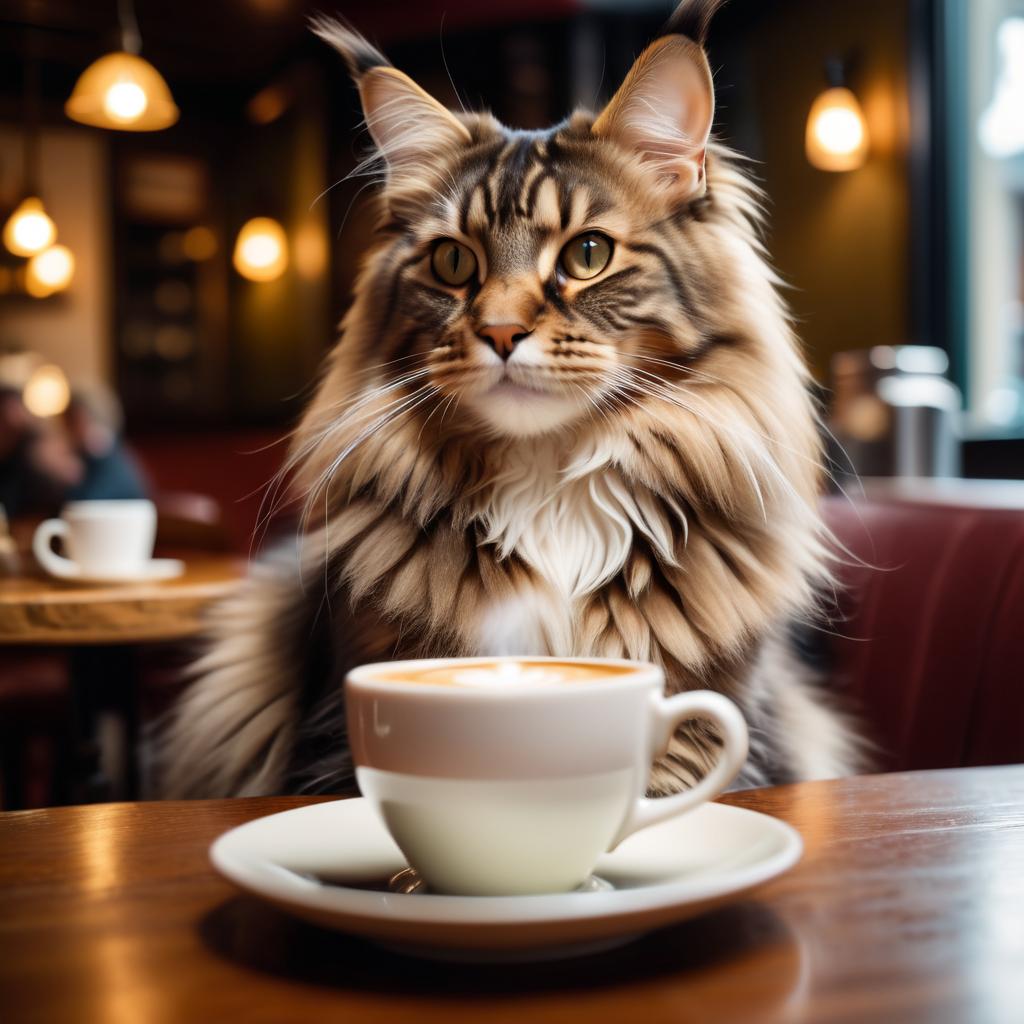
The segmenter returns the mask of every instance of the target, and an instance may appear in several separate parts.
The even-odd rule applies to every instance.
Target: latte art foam
[[[476,688],[497,688],[513,686],[539,686],[585,684],[634,674],[638,670],[632,666],[590,664],[567,661],[524,660],[518,661],[449,663],[416,669],[400,669],[381,674],[378,681]]]

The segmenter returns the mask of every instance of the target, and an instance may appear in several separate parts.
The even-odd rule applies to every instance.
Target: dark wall
[[[908,4],[899,0],[785,0],[771,3],[737,0],[723,10],[713,28],[711,49],[719,102],[719,130],[724,139],[760,162],[754,166],[767,195],[770,220],[768,243],[773,260],[790,288],[787,296],[815,374],[825,381],[833,352],[910,340],[910,209],[908,153]],[[826,86],[824,67],[827,57],[852,56],[851,86],[864,107],[872,144],[865,166],[852,172],[825,172],[810,166],[804,154],[805,117],[816,95]]]

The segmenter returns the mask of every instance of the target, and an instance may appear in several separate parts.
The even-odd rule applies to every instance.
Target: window
[[[948,327],[954,367],[965,397],[969,435],[1024,435],[1024,0],[944,0],[936,96],[948,119],[945,134],[946,211],[945,238],[950,286]]]

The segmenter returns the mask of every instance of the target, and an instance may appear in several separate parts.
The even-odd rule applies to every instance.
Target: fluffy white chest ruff
[[[588,451],[568,460],[551,445],[541,443],[515,450],[477,516],[485,527],[485,541],[496,545],[502,557],[518,554],[547,585],[486,610],[480,629],[481,654],[535,653],[578,654],[573,641],[576,611],[580,601],[622,572],[637,533],[646,537],[662,558],[672,561],[676,534],[685,532],[685,516],[676,506],[656,501],[646,489],[628,486],[608,453]],[[678,515],[665,514],[671,507]]]

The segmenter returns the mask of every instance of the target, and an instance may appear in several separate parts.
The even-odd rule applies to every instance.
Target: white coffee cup
[[[38,526],[33,539],[33,551],[41,566],[53,576],[69,579],[80,577],[108,578],[131,577],[142,572],[152,558],[156,529],[157,517],[154,503],[143,499],[133,500],[95,500],[70,502],[61,510],[61,518],[46,520]],[[57,554],[50,545],[57,536],[63,540],[67,553],[67,558]]]
[[[690,810],[719,794],[740,771],[748,751],[747,728],[738,707],[719,693],[699,690],[664,698],[662,669],[652,664],[612,660],[511,657],[378,663],[354,669],[346,678],[347,722],[359,790],[377,809],[393,838],[432,892],[471,895],[507,895],[570,891],[584,882],[601,855],[638,830]],[[680,722],[702,718],[714,724],[723,742],[716,764],[694,788],[676,795],[653,800],[643,796],[652,762],[663,753]],[[586,681],[559,681],[564,666],[580,667],[589,675]]]

